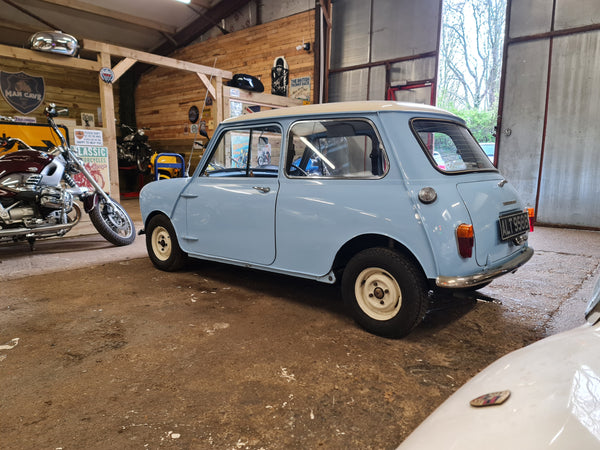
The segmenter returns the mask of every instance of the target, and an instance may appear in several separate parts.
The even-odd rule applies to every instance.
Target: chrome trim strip
[[[438,287],[449,288],[468,288],[483,284],[505,274],[513,272],[528,261],[533,256],[534,251],[531,247],[527,247],[520,255],[504,264],[490,271],[468,276],[438,276],[436,279],[436,284]]]

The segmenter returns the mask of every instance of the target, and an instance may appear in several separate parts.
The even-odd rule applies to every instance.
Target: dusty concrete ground
[[[4,279],[0,293],[0,448],[12,449],[151,449],[155,448],[218,449],[395,448],[436,406],[487,364],[501,356],[545,336],[579,324],[591,284],[600,272],[600,233],[538,228],[531,239],[537,255],[518,272],[500,279],[481,291],[487,302],[468,298],[437,298],[423,324],[404,340],[376,338],[357,327],[345,313],[337,288],[313,282],[200,261],[175,274],[156,271],[147,258],[136,258],[143,247],[137,241],[129,253],[118,253],[118,261],[87,267],[85,262],[74,263],[82,267],[46,274],[36,270],[40,258],[56,258],[57,250],[73,268],[74,256],[107,251],[100,237],[63,239],[60,252],[56,242],[41,243],[33,256],[26,245],[0,249]],[[23,277],[4,268],[20,263],[38,275]]]

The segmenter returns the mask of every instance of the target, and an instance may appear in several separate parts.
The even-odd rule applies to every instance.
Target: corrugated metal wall
[[[600,127],[597,122],[600,115],[600,6],[598,0],[509,0],[509,25],[506,46],[498,157],[499,167],[532,206],[536,206],[538,222],[555,225],[600,228]]]
[[[389,87],[398,88],[392,94],[396,99],[430,104],[435,91],[442,0],[337,0],[332,2],[332,23],[330,67],[328,101],[370,100],[385,99]]]

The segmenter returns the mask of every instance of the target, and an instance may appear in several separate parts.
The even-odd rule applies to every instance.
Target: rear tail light
[[[530,208],[532,207],[528,208],[527,209],[529,220],[529,226],[530,230],[528,231],[532,232],[534,231],[535,215],[535,213],[534,208]]]
[[[458,226],[456,230],[457,239],[459,252],[460,256],[464,258],[468,258],[472,257],[472,251],[474,244],[474,235],[473,226],[468,224],[463,223]]]

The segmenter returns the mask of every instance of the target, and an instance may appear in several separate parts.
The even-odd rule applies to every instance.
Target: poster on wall
[[[242,115],[242,102],[234,101],[230,101],[230,117],[233,118]]]
[[[304,77],[291,79],[290,84],[290,98],[294,98],[302,100],[306,103],[310,101],[311,78],[310,76]]]
[[[280,55],[280,57],[275,58],[273,67],[271,73],[271,92],[273,95],[286,96],[287,98],[288,92],[288,83],[289,71],[288,64],[284,57]]]
[[[257,158],[257,162],[258,166],[266,166],[271,164],[271,146],[268,140],[268,138],[264,137],[259,137],[258,141]]]
[[[110,194],[109,170],[108,163],[108,147],[82,146],[75,146],[74,148],[76,152],[82,160],[87,171],[91,174],[94,179],[104,191]],[[92,189],[93,188],[86,178],[80,172],[72,176],[78,185]]]
[[[232,133],[231,140],[231,167],[240,168],[245,168],[247,164],[247,157],[249,148],[249,144],[248,135],[244,134],[237,135]]]
[[[94,121],[94,114],[90,113],[81,113],[81,122],[83,126],[88,127],[93,127],[95,126]]]

